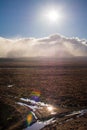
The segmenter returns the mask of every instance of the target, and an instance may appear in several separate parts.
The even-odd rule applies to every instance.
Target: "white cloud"
[[[57,34],[53,35],[52,35],[48,37],[36,39],[37,38],[22,38],[8,39],[0,37],[0,57],[12,57],[10,58],[17,57],[32,57],[43,56],[60,57],[58,58],[62,57],[66,57],[79,56],[87,56],[87,40],[83,39],[75,38],[70,38]]]

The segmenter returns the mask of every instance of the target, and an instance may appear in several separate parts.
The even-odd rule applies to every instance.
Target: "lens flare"
[[[30,111],[29,114],[27,116],[27,122],[28,126],[32,124],[31,123],[33,122],[33,115]]]
[[[41,94],[40,91],[32,91],[31,95],[31,99],[37,102],[38,102]]]
[[[40,94],[40,91],[33,91],[32,94],[34,96],[38,96],[39,98]]]

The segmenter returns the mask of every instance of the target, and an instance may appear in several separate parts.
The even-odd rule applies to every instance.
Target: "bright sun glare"
[[[49,106],[47,107],[48,111],[52,112],[53,108],[52,106]]]
[[[54,23],[55,22],[56,22],[61,19],[61,15],[57,10],[53,9],[51,10],[50,10],[46,12],[46,16],[49,21]]]

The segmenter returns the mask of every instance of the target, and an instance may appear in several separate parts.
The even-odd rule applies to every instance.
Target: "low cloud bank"
[[[36,57],[40,56],[41,58],[41,56],[52,57],[58,58],[63,57],[70,57],[83,56],[87,56],[87,40],[83,39],[75,38],[70,38],[57,34],[52,35],[47,37],[41,38],[35,39],[37,38],[20,38],[8,39],[1,37],[0,38],[0,57],[14,58],[21,57]]]

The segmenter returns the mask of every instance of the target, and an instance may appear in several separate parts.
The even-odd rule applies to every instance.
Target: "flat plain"
[[[31,96],[32,91],[39,91],[40,93],[39,101],[47,103],[57,107],[61,107],[62,108],[67,109],[70,111],[74,111],[83,110],[87,109],[87,61],[83,60],[67,60],[63,61],[51,60],[37,60],[33,59],[35,60],[24,60],[26,61],[20,60],[10,60],[4,61],[6,60],[0,60],[0,130],[16,130],[21,129],[25,127],[23,123],[24,119],[25,120],[29,110],[26,106],[22,106],[16,103],[19,102],[21,98],[30,98]],[[78,117],[73,117],[73,120],[66,121],[65,117],[56,120],[56,122],[49,125],[45,126],[44,130],[86,130],[87,128],[87,112],[83,115]]]

